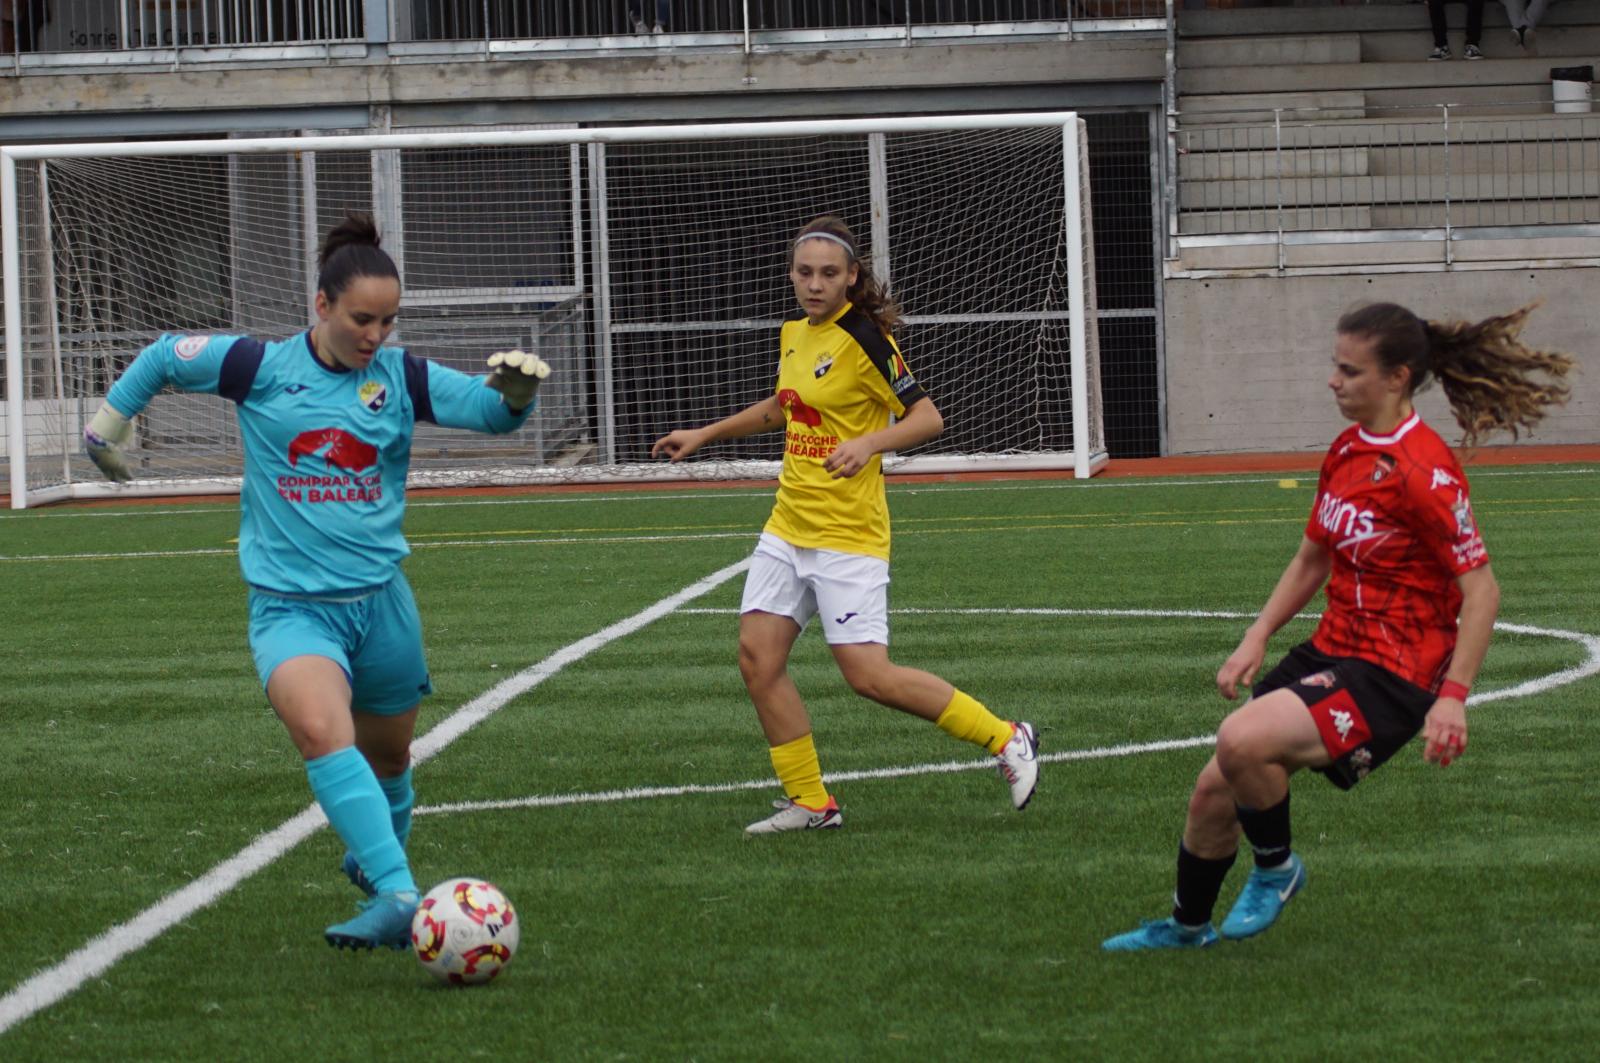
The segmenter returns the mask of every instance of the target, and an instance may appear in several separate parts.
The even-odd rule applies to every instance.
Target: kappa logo
[[[1330,713],[1332,723],[1341,740],[1347,740],[1354,725],[1354,720],[1350,712],[1334,708]]]
[[[1430,489],[1436,489],[1442,486],[1456,486],[1461,482],[1447,471],[1441,468],[1435,467],[1432,471]]]
[[[173,351],[180,360],[191,361],[204,351],[210,340],[210,336],[185,336],[177,341]]]
[[[370,411],[376,413],[382,410],[387,400],[387,390],[384,384],[376,380],[369,380],[361,385],[358,391],[358,399],[361,404]]]

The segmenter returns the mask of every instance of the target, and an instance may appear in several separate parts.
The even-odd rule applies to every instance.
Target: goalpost
[[[405,283],[400,319],[390,343],[472,373],[497,348],[536,349],[555,369],[536,416],[513,436],[487,437],[418,425],[410,483],[424,486],[776,476],[782,440],[776,434],[720,443],[679,466],[648,459],[649,443],[670,429],[712,421],[764,397],[776,375],[778,326],[797,313],[787,275],[791,234],[816,214],[839,213],[850,225],[905,314],[897,337],[915,374],[939,404],[948,428],[937,440],[884,461],[887,472],[1061,468],[1087,478],[1105,464],[1088,172],[1082,120],[1070,113],[937,117],[47,145],[0,148],[0,192],[6,395],[0,439],[14,509],[65,498],[237,492],[243,463],[230,403],[214,396],[163,392],[138,418],[128,453],[133,483],[106,484],[81,451],[81,429],[136,353],[164,331],[287,337],[311,322],[319,236],[349,210],[372,211]]]

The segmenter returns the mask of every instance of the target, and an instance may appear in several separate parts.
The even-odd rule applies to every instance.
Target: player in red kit
[[[1447,765],[1467,749],[1465,702],[1487,649],[1500,595],[1472,513],[1466,477],[1447,444],[1415,413],[1412,396],[1436,375],[1469,444],[1491,430],[1532,427],[1550,405],[1564,401],[1571,357],[1527,349],[1517,337],[1532,306],[1475,324],[1427,322],[1394,304],[1376,304],[1349,312],[1339,322],[1329,385],[1343,415],[1354,423],[1337,437],[1322,464],[1316,499],[1300,545],[1260,614],[1216,675],[1219,692],[1230,700],[1261,671],[1269,638],[1326,586],[1327,607],[1312,638],[1292,649],[1218,729],[1215,754],[1200,773],[1188,805],[1172,915],[1104,941],[1109,951],[1205,947],[1220,939],[1211,914],[1243,833],[1253,849],[1255,868],[1220,929],[1220,938],[1243,939],[1267,930],[1307,880],[1303,862],[1290,845],[1289,778],[1305,767],[1348,790],[1422,732],[1426,761]]]

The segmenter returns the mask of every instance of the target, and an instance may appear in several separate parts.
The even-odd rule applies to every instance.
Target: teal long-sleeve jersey
[[[413,430],[417,420],[488,433],[508,433],[520,427],[534,407],[513,414],[485,380],[412,355],[397,347],[381,347],[368,366],[359,370],[331,369],[316,357],[307,331],[283,340],[265,341],[245,336],[165,335],[143,350],[107,395],[110,405],[128,418],[137,415],[164,386],[219,395],[235,403],[244,456],[239,555],[244,579],[253,586],[282,593],[327,595],[386,584],[409,551],[402,529]]]

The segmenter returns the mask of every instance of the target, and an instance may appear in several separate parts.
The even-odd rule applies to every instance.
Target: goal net
[[[1087,168],[1081,119],[1060,113],[652,127],[443,132],[0,148],[0,232],[4,239],[5,382],[4,449],[13,508],[73,496],[237,491],[243,462],[231,402],[213,396],[164,392],[137,418],[129,452],[133,484],[109,486],[82,454],[80,430],[137,352],[163,332],[290,336],[312,322],[319,237],[351,209],[372,212],[405,283],[401,317],[390,343],[471,373],[497,348],[535,349],[555,368],[536,413],[516,435],[493,437],[418,425],[410,482],[425,486],[776,475],[782,440],[776,434],[720,443],[679,466],[649,459],[650,443],[668,430],[715,420],[766,396],[775,381],[779,325],[798,314],[787,275],[791,236],[816,214],[837,213],[849,223],[906,317],[896,339],[948,425],[939,439],[885,461],[888,472],[1061,467],[1086,477],[1104,463]]]

